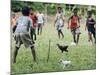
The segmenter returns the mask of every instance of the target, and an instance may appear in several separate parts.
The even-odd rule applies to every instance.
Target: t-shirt
[[[27,16],[22,16],[18,18],[16,22],[17,29],[16,27],[15,33],[28,33],[29,32],[29,28],[33,26],[31,18]]]
[[[72,29],[77,27],[79,18],[78,16],[73,16],[75,15],[71,16],[71,23],[70,28]]]
[[[88,18],[86,22],[87,27],[90,28],[94,28],[95,22],[95,20],[94,19],[90,19]]]
[[[37,19],[36,15],[30,15],[31,20],[32,18],[33,28],[35,28],[36,27]]]
[[[37,14],[37,19],[38,19],[37,23],[44,23],[44,15],[42,14]]]
[[[62,14],[58,13],[56,15],[56,21],[57,19],[56,24],[58,26],[63,26],[64,23],[63,18],[63,14],[61,13]]]

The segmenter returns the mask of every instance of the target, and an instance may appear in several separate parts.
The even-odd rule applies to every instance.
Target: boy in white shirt
[[[37,15],[37,19],[38,27],[38,35],[41,34],[42,34],[42,27],[44,24],[44,16],[40,11]]]

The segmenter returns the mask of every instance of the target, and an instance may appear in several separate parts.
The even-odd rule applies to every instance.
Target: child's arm
[[[68,27],[67,27],[69,30],[70,24],[69,23],[72,17],[72,15],[68,20]]]
[[[57,13],[54,21],[54,27],[57,21]]]
[[[80,18],[78,16],[78,27],[80,27]]]
[[[88,21],[86,20],[85,30],[87,30]]]
[[[31,18],[30,17],[29,23],[28,27],[29,26],[28,28],[32,28],[33,27],[33,23]]]
[[[15,32],[18,24],[18,20],[16,20],[16,24],[17,25],[13,26],[13,34]]]
[[[42,14],[43,24],[44,26],[45,22],[45,18],[44,14]]]
[[[96,22],[93,18],[94,26],[95,29],[96,27]]]
[[[63,16],[63,25],[64,27],[65,20],[65,16]]]

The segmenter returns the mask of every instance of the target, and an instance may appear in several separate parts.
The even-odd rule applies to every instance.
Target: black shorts
[[[91,32],[93,35],[95,32],[95,28],[88,28],[88,32]]]

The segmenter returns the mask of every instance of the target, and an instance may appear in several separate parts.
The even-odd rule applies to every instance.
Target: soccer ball
[[[72,46],[76,46],[76,43],[72,42],[71,45]]]

